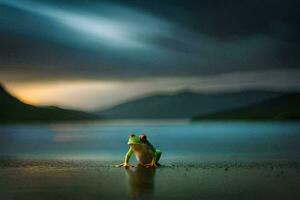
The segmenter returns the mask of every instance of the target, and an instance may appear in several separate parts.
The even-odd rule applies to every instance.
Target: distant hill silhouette
[[[236,108],[247,105],[263,101],[283,94],[279,92],[261,91],[254,91],[246,91],[226,93],[199,93],[188,91],[184,91],[172,94],[159,94],[145,97],[126,102],[108,109],[102,110],[95,112],[106,118],[129,118],[133,119],[146,118],[191,118],[196,115],[203,115]]]
[[[26,104],[22,102],[7,92],[5,88],[0,84],[0,122],[15,122],[38,121],[51,121],[74,120],[84,120],[95,119],[99,118],[97,115],[91,114],[79,111],[71,110],[64,109],[52,106],[46,107],[39,107]]]
[[[254,104],[240,108],[206,115],[199,115],[194,117],[193,120],[300,120],[300,93],[293,94],[287,94],[267,100],[263,102]]]

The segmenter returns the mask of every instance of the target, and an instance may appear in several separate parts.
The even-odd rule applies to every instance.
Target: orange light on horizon
[[[21,101],[27,104],[34,105],[40,105],[42,101],[39,96],[38,94],[39,89],[33,86],[30,85],[32,84],[27,85],[21,84],[22,85],[16,84],[5,84],[5,86],[9,93],[13,96],[17,98]]]
[[[76,108],[81,107],[80,103],[84,107],[90,96],[96,95],[95,92],[99,94],[103,92],[108,92],[119,87],[120,83],[116,82],[104,81],[58,81],[54,82],[44,82],[38,83],[34,82],[24,83],[5,83],[5,86],[9,93],[10,93],[24,103],[38,106],[49,105],[61,106],[65,107]]]

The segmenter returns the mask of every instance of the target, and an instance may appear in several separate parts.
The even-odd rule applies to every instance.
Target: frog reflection
[[[125,169],[127,177],[128,185],[129,196],[132,198],[145,198],[147,199],[152,197],[154,192],[154,182],[155,170],[153,169],[148,169],[140,165],[136,166],[138,167],[130,168]]]

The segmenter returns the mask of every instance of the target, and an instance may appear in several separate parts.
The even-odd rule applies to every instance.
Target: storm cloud
[[[299,69],[300,57],[300,29],[298,24],[300,17],[297,12],[300,5],[299,1],[287,0],[265,0],[193,1],[160,0],[154,1],[129,0],[99,1],[56,1],[0,0],[0,79],[6,81],[14,81],[48,79],[124,79],[158,77],[181,77],[213,75],[235,72],[254,71],[258,74],[260,70],[295,70]]]

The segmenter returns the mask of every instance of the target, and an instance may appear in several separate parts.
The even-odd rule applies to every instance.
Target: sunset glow
[[[61,81],[59,82],[33,83],[12,83],[6,84],[6,88],[14,95],[24,102],[29,104],[40,105],[52,105],[72,107],[77,107],[80,102],[91,96],[90,91],[103,92],[108,92],[112,89],[117,87],[118,84],[112,82],[98,81],[92,82],[94,81]]]
[[[21,99],[25,103],[37,105],[51,105],[86,110],[91,110],[113,106],[122,102],[154,93],[161,92],[174,92],[184,90],[192,90],[202,92],[237,91],[242,89],[261,88],[272,90],[296,90],[300,88],[300,83],[297,79],[300,75],[300,70],[266,70],[259,73],[255,72],[233,73],[224,74],[216,76],[215,75],[202,77],[190,77],[186,78],[182,77],[154,78],[118,81],[116,80],[72,80],[58,81],[36,82],[5,82],[5,86],[12,94]]]

